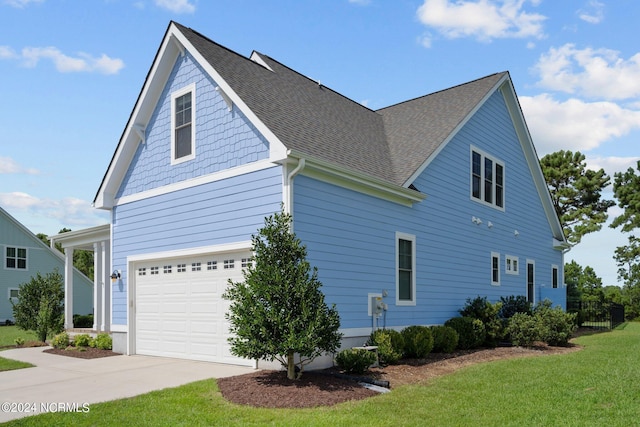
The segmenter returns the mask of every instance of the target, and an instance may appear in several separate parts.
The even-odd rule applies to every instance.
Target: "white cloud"
[[[8,46],[0,46],[0,59],[12,59],[17,57],[17,54]]]
[[[58,49],[54,47],[27,47],[22,50],[21,56],[24,61],[24,65],[28,67],[35,67],[41,59],[48,59],[52,61],[59,72],[98,72],[104,74],[116,74],[124,67],[124,63],[121,59],[111,58],[104,54],[97,58],[85,53],[79,53],[77,57],[72,57],[64,54]]]
[[[596,0],[591,0],[587,3],[586,7],[581,9],[577,12],[580,19],[584,21],[589,23],[596,24],[600,23],[604,18],[604,4]]]
[[[607,174],[611,176],[613,183],[613,177],[616,172],[624,172],[631,168],[635,170],[637,163],[640,159],[640,157],[617,157],[613,156],[609,157],[593,156],[587,156],[586,158],[587,168],[594,170],[604,169]]]
[[[548,94],[542,94],[533,97],[523,96],[519,98],[530,131],[539,156],[563,149],[567,150],[584,152],[595,148],[604,142],[614,138],[623,136],[636,129],[640,129],[640,111],[626,109],[612,102],[595,102],[589,103],[575,98],[560,102]]]
[[[29,228],[33,228],[22,218],[29,217],[33,218],[33,222],[39,222],[43,219],[55,222],[58,230],[64,227],[68,227],[74,229],[83,228],[103,224],[108,222],[108,213],[96,209],[92,207],[90,202],[72,197],[65,198],[60,200],[42,199],[26,193],[20,192],[12,192],[10,193],[0,193],[0,206],[11,212],[17,218],[21,218],[21,222]],[[42,232],[39,230],[35,231],[31,230],[35,232]]]
[[[6,4],[10,6],[18,8],[22,8],[32,3],[41,3],[45,0],[4,0],[4,4]]]
[[[546,17],[540,14],[524,11],[523,7],[527,0],[478,0],[474,1],[424,0],[423,4],[418,8],[417,14],[420,22],[435,29],[448,38],[474,37],[482,41],[490,41],[497,38],[524,38],[529,37],[540,38],[544,37],[542,24]],[[540,1],[528,1],[536,6]]]
[[[608,99],[630,99],[640,96],[640,53],[635,54],[627,60],[621,58],[619,52],[607,49],[577,49],[574,44],[566,44],[558,48],[552,48],[545,54],[541,55],[533,70],[540,76],[539,86],[548,89],[595,98]]]
[[[0,174],[39,174],[38,170],[31,168],[25,168],[21,166],[11,158],[7,157],[0,157]]]
[[[189,0],[155,0],[155,4],[159,7],[170,11],[176,13],[194,13],[196,8]]]

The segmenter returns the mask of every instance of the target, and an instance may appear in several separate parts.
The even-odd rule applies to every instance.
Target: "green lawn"
[[[640,323],[630,323],[615,331],[581,337],[578,342],[586,347],[581,351],[560,355],[499,361],[469,367],[425,385],[405,386],[367,400],[342,404],[328,408],[285,410],[250,408],[229,403],[221,397],[214,380],[207,380],[123,400],[90,405],[89,413],[48,414],[15,421],[8,425],[62,425],[87,426],[96,425],[161,426],[228,425],[339,426],[424,426],[624,426],[637,425],[640,413]]]
[[[26,331],[19,329],[15,326],[2,326],[0,329],[0,350],[8,346],[14,346],[16,338],[20,337],[27,341],[31,341],[36,340],[36,335],[31,331]],[[33,365],[26,363],[0,357],[0,372],[10,370],[32,367]]]
[[[15,345],[15,339],[19,337],[23,338],[25,342],[30,341],[36,341],[38,336],[32,331],[25,331],[21,329],[16,326],[0,326],[0,349],[7,346],[11,346]]]

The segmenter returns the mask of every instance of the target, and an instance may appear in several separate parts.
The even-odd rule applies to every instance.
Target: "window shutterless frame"
[[[185,87],[176,91],[171,94],[171,165],[178,164],[195,158],[196,152],[195,139],[196,141],[196,85],[193,83]]]
[[[470,146],[470,198],[475,201],[500,210],[504,211],[505,207],[505,166],[503,162],[488,154],[474,146]]]
[[[416,239],[415,235],[398,232],[395,235],[396,257],[396,305],[412,306],[416,305]]]

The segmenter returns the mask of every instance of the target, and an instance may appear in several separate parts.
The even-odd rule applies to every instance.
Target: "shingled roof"
[[[441,144],[445,143],[454,131],[496,86],[506,73],[495,74],[455,87],[374,111],[306,77],[264,54],[253,52],[252,59],[238,54],[216,43],[192,29],[174,23],[187,39],[220,75],[263,123],[271,130],[287,149],[357,171],[399,186],[410,186],[408,181]]]

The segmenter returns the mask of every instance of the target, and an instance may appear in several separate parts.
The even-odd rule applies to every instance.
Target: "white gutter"
[[[297,166],[293,170],[288,173],[285,186],[285,204],[284,209],[286,213],[291,214],[293,213],[293,178],[303,170],[306,164],[305,158],[299,158]]]

